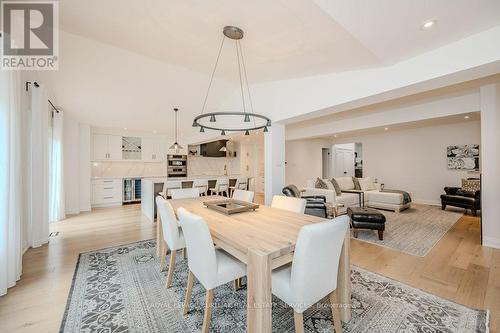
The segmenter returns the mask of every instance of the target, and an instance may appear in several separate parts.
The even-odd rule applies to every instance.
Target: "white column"
[[[282,189],[285,185],[285,126],[281,124],[273,123],[269,130],[269,132],[265,134],[264,143],[265,155],[265,201],[267,205],[270,205],[272,200],[273,195],[281,194]]]
[[[482,191],[481,195],[482,205],[482,223],[483,245],[496,248],[500,248],[500,225],[498,215],[498,200],[500,197],[500,93],[500,83],[496,84],[489,84],[480,88],[481,110],[481,158],[480,165],[482,173]]]

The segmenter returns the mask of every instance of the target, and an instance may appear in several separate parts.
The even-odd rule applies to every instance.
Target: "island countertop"
[[[171,177],[151,177],[143,178],[141,182],[141,209],[142,213],[149,221],[154,222],[156,214],[156,206],[155,199],[159,192],[163,191],[163,186],[165,182],[174,183],[173,185],[182,187],[182,183],[187,183],[202,179],[212,182],[212,187],[214,182],[220,179],[228,178],[229,180],[234,182],[237,178],[241,176],[240,174],[233,174],[229,175],[205,175],[173,178]],[[253,177],[249,177],[249,186],[252,181]]]

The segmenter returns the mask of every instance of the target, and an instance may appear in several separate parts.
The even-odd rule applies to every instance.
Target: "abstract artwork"
[[[479,170],[479,145],[475,144],[470,145],[465,145],[447,146],[447,159],[448,169]]]

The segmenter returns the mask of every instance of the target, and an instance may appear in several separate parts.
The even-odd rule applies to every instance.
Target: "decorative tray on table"
[[[255,211],[260,205],[256,204],[243,201],[232,199],[223,199],[219,200],[206,201],[202,203],[208,208],[218,211],[227,215],[244,212],[251,211]]]

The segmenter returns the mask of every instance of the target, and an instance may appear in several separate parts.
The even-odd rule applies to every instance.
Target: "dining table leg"
[[[345,236],[340,258],[339,267],[339,272],[337,278],[337,283],[338,299],[340,307],[340,316],[342,321],[346,323],[350,321],[351,317],[352,304],[351,299],[351,276],[350,253],[350,230],[348,229]]]
[[[156,224],[156,253],[158,257],[160,257],[162,249],[162,243],[163,239],[162,234],[161,219],[159,213],[160,212],[158,212]]]
[[[247,332],[252,333],[271,333],[272,329],[272,304],[271,259],[268,254],[264,254],[256,249],[249,249],[248,253],[247,272]]]

